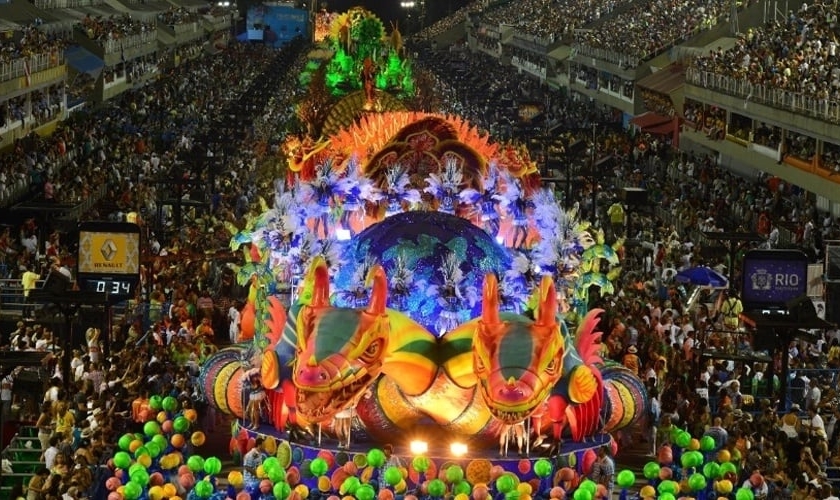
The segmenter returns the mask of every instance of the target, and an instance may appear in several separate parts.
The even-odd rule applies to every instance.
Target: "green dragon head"
[[[309,283],[305,284],[311,293],[298,314],[297,329],[297,354],[294,360],[292,379],[297,390],[296,401],[299,414],[306,420],[312,422],[330,421],[339,411],[355,404],[381,372],[388,345],[389,329],[385,306],[387,298],[387,281],[382,266],[374,266],[367,280],[372,283],[372,295],[367,309],[338,308],[330,306],[329,298],[330,294],[328,268],[323,259],[316,258],[311,265],[308,275]]]
[[[489,273],[485,278],[483,293],[482,314],[473,341],[473,360],[481,394],[492,414],[504,423],[511,424],[520,422],[540,408],[561,376],[565,346],[565,342],[556,319],[557,301],[553,279],[544,275],[539,288],[538,308],[535,312],[535,321],[520,315],[499,314],[498,282],[496,276]]]

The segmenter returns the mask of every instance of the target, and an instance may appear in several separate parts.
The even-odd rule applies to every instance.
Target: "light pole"
[[[592,129],[592,138],[591,159],[590,157],[591,164],[592,186],[592,202],[593,218],[592,223],[597,224],[598,215],[597,212],[597,183],[596,160],[596,149],[597,145],[596,130],[596,124],[593,122]]]
[[[415,9],[417,5],[416,0],[404,0],[400,2],[400,6],[406,13],[406,27],[405,25],[406,33],[405,33],[406,37],[410,34],[411,30],[412,13]]]

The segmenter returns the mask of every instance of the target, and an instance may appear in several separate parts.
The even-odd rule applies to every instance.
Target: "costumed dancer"
[[[513,229],[513,235],[511,243],[512,248],[523,248],[527,242],[528,232],[528,216],[527,212],[529,208],[533,208],[532,202],[528,200],[520,179],[507,175],[505,181],[505,187],[503,193],[503,200],[502,204],[511,220],[511,224]]]
[[[429,289],[432,294],[437,293],[437,303],[442,306],[442,310],[435,324],[435,328],[441,335],[458,327],[460,323],[458,315],[465,298],[461,289],[464,277],[463,272],[460,268],[460,263],[457,257],[454,253],[449,253],[446,257],[440,269],[443,283],[438,287],[432,286]]]
[[[386,191],[383,197],[387,204],[385,218],[403,212],[404,204],[413,205],[419,203],[421,200],[420,192],[416,189],[409,189],[410,179],[404,167],[399,165],[395,165],[388,168],[386,172]]]
[[[302,182],[299,194],[301,202],[306,205],[307,218],[314,218],[313,233],[317,236],[322,227],[323,238],[328,238],[330,230],[330,221],[336,187],[339,177],[338,173],[333,169],[332,160],[328,159],[317,167],[315,179]]]
[[[520,456],[524,456],[524,451],[523,447],[525,442],[525,428],[524,421],[523,421],[512,424],[506,424],[502,426],[499,439],[500,448],[499,455],[502,457],[507,457],[510,441],[515,440],[518,449],[518,453]]]
[[[246,411],[252,429],[258,429],[261,422],[261,416],[263,411],[270,414],[266,392],[262,385],[258,374],[252,374],[249,378],[249,398]]]
[[[336,436],[339,442],[338,447],[340,449],[349,449],[353,416],[355,411],[353,406],[351,405],[335,414],[334,419],[334,425]]]
[[[375,187],[370,179],[359,174],[356,160],[352,160],[347,167],[347,175],[339,180],[336,185],[336,192],[342,199],[340,222],[341,228],[349,231],[352,236],[356,234],[353,224],[355,219],[363,221],[365,203],[370,202],[374,203],[378,202],[383,198],[383,194]]]
[[[480,198],[481,219],[484,230],[494,238],[496,238],[500,229],[500,215],[498,211],[497,206],[502,202],[503,198],[500,194],[498,188],[499,171],[495,161],[491,161],[488,168],[487,176],[483,181],[483,189]]]
[[[427,186],[423,191],[434,196],[438,203],[437,211],[455,215],[457,204],[469,202],[475,190],[465,191],[462,190],[463,182],[463,174],[455,159],[447,157],[444,167],[440,173],[430,173],[426,180]]]

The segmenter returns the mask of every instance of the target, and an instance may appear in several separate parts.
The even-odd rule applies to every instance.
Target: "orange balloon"
[[[139,448],[143,445],[142,441],[136,439],[132,441],[131,442],[129,446],[129,450],[132,454]]]
[[[171,437],[170,442],[174,448],[182,448],[185,444],[185,440],[183,435],[179,434],[176,434]]]
[[[241,342],[253,339],[255,330],[256,317],[255,304],[249,301],[244,307],[241,313],[240,320],[240,330],[238,340]]]
[[[170,499],[173,497],[177,494],[177,490],[175,485],[171,483],[168,483],[163,486],[163,492],[165,497],[170,497]]]
[[[191,422],[195,422],[197,419],[197,412],[193,409],[188,409],[184,411],[184,417]]]

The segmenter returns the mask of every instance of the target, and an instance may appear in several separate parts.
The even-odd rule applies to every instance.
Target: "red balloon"
[[[114,477],[112,477],[107,480],[105,484],[107,489],[110,491],[115,491],[122,483],[119,478]]]
[[[178,481],[179,483],[184,489],[189,490],[195,485],[195,479],[194,475],[190,473],[191,474],[183,474],[179,476]]]
[[[661,480],[666,480],[670,479],[673,475],[673,471],[668,467],[662,467],[659,472],[659,476]]]
[[[107,498],[107,500],[123,500],[123,496],[118,493],[114,491],[110,492]]]
[[[248,492],[242,491],[237,494],[236,499],[237,500],[252,500],[251,496]]]
[[[597,459],[597,455],[593,449],[589,449],[585,451],[581,460],[581,468],[583,476],[589,476],[591,472],[592,468],[594,464]]]
[[[272,484],[270,480],[266,479],[265,479],[260,482],[259,487],[260,491],[265,494],[272,492]]]

